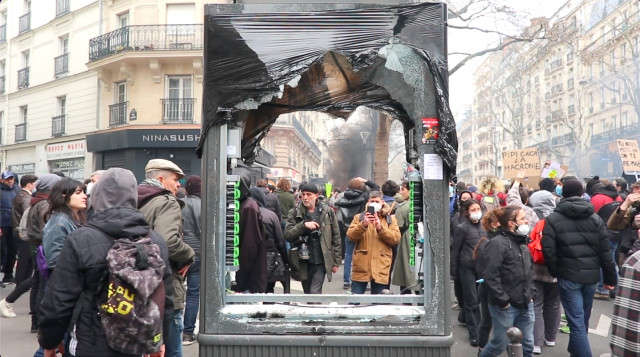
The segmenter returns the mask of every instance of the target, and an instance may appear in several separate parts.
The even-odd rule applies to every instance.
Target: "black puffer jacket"
[[[199,259],[201,252],[201,228],[200,224],[201,218],[201,198],[196,195],[188,195],[181,200],[185,203],[181,213],[182,213],[183,223],[182,227],[183,231],[183,241],[189,245],[194,251],[197,258],[195,259]]]
[[[561,200],[554,212],[547,217],[541,242],[545,263],[552,276],[583,284],[592,284],[598,282],[600,278],[600,268],[603,270],[604,284],[611,285],[616,285],[616,271],[610,250],[610,246],[605,224],[598,215],[594,213],[593,205],[578,197],[570,197]]]
[[[473,253],[474,249],[482,237],[488,235],[480,223],[472,223],[468,218],[464,217],[456,229],[454,237],[454,241],[451,250],[450,268],[451,268],[451,276],[457,276],[458,268],[462,266],[475,269],[475,262],[473,258]]]
[[[504,307],[508,304],[518,308],[526,308],[535,295],[533,280],[533,265],[531,256],[526,243],[527,237],[504,231],[501,232],[488,241],[481,256],[482,275],[489,292],[489,302],[499,307]]]
[[[135,178],[132,173],[125,177],[118,175],[110,175],[112,170],[128,171],[123,169],[108,169],[94,187],[92,192],[93,206],[96,211],[89,220],[89,226],[76,229],[67,238],[58,260],[56,268],[46,286],[44,299],[40,308],[39,334],[39,344],[46,349],[55,348],[62,340],[72,317],[76,305],[83,304],[75,326],[75,335],[71,344],[78,344],[69,352],[78,357],[112,357],[131,356],[121,354],[108,347],[98,313],[97,292],[103,288],[100,282],[105,283],[104,276],[108,271],[106,255],[114,240],[110,238],[137,237],[146,236],[150,230],[143,214],[136,208]],[[171,271],[168,258],[168,252],[164,238],[151,231],[151,238],[160,248],[160,252],[166,266],[163,278],[166,290],[163,335],[168,336],[169,326],[173,313],[172,289],[166,287],[171,287]],[[127,179],[133,180],[128,188],[122,186]],[[108,201],[98,199],[109,194]]]

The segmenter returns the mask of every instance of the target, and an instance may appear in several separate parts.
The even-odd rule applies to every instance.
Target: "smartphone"
[[[374,207],[370,206],[368,207],[367,208],[367,212],[373,215],[375,214],[375,210]]]

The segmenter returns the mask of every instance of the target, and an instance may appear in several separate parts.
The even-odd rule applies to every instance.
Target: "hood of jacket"
[[[91,217],[88,224],[97,228],[109,235],[115,238],[126,237],[136,237],[145,236],[149,231],[149,226],[141,212],[137,210],[138,196],[138,188],[136,179],[132,172],[128,170],[119,168],[111,168],[106,171],[92,189],[92,207],[95,213]]]
[[[336,206],[349,208],[350,207],[361,207],[367,202],[364,192],[360,190],[348,188],[343,194],[343,197],[337,200],[335,203]]]
[[[363,191],[361,190],[348,188],[348,189],[344,191],[344,198],[347,199],[351,200],[356,199],[362,195],[363,193]]]
[[[136,206],[139,208],[143,206],[151,199],[157,196],[165,194],[173,194],[169,191],[161,187],[146,185],[147,184],[142,184],[137,187],[138,191],[137,196],[138,205]],[[93,191],[92,196],[93,198]]]
[[[611,184],[608,184],[610,185],[599,187],[599,188],[596,194],[601,194],[609,197],[613,199],[614,201],[618,196],[618,192],[616,188]]]
[[[556,201],[555,196],[550,192],[545,190],[541,190],[533,193],[529,198],[529,202],[532,208],[537,212],[542,213],[542,216],[545,217],[555,210],[556,206]]]
[[[596,212],[592,204],[586,201],[580,197],[570,197],[568,198],[564,198],[559,202],[555,211],[560,213],[567,217],[571,218],[582,219],[590,216]]]
[[[258,203],[259,207],[265,207],[264,193],[262,188],[257,187],[252,187],[250,190],[250,196]]]
[[[239,176],[240,185],[239,183],[240,196],[239,201],[243,201],[245,199],[250,196],[251,174],[248,168],[239,166],[232,170],[232,174]]]

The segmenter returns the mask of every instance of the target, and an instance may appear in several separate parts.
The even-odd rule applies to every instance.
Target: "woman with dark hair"
[[[469,333],[469,340],[471,345],[475,347],[478,346],[478,327],[480,320],[480,312],[478,304],[477,285],[478,276],[475,269],[475,262],[473,258],[473,253],[476,246],[482,237],[486,236],[486,232],[480,223],[482,216],[482,212],[480,204],[476,201],[472,200],[467,200],[462,205],[462,210],[464,217],[456,229],[453,245],[451,251],[451,275],[460,280],[464,297],[464,306],[460,306],[464,309],[465,322]]]
[[[46,214],[49,218],[43,230],[43,242],[44,254],[49,268],[54,269],[59,255],[63,247],[67,235],[80,226],[86,223],[85,211],[87,204],[87,197],[84,191],[84,184],[70,178],[63,178],[54,185],[49,196],[49,210]]]
[[[481,268],[485,286],[488,292],[489,309],[492,319],[493,337],[478,356],[485,357],[498,356],[504,352],[509,342],[506,333],[507,329],[514,326],[520,329],[523,335],[522,341],[524,356],[531,356],[533,351],[533,329],[534,325],[533,292],[533,272],[532,259],[527,246],[528,235],[530,231],[525,211],[518,206],[510,205],[496,210],[500,229],[498,234],[488,241],[480,259]]]

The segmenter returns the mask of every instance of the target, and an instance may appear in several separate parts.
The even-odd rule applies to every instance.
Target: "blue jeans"
[[[343,279],[345,284],[351,284],[351,269],[354,247],[355,249],[355,242],[350,241],[345,235],[345,249],[344,270]]]
[[[489,357],[498,356],[504,352],[509,344],[509,340],[506,334],[507,330],[513,326],[519,328],[523,334],[522,347],[523,345],[523,356],[528,357],[532,356],[533,350],[533,334],[535,314],[534,313],[533,302],[529,302],[527,309],[523,309],[510,306],[504,309],[489,303],[489,308],[492,319],[493,333],[493,337],[480,353],[480,357]]]
[[[183,334],[193,334],[195,327],[196,320],[198,315],[199,305],[200,279],[200,260],[198,257],[189,268],[186,276],[187,286],[184,316],[184,327]]]
[[[597,289],[596,291],[601,294],[604,294],[609,295],[609,290],[604,289],[603,276],[602,268],[600,271],[600,281],[598,282]],[[614,264],[616,267],[616,271],[618,270],[617,265],[618,264],[615,264],[615,253],[618,247],[619,243],[618,241],[609,240],[612,258],[613,262],[614,260]]]
[[[359,282],[353,281],[351,284],[351,290],[352,294],[363,294],[365,293],[368,282]],[[386,288],[386,284],[380,284],[373,281],[371,281],[371,293],[372,295],[381,294],[382,290]]]
[[[165,357],[182,357],[182,334],[184,326],[183,323],[183,309],[175,309],[173,318],[171,321],[169,335],[165,340]]]
[[[558,278],[558,284],[560,297],[571,333],[569,337],[568,352],[572,355],[583,357],[591,357],[592,355],[588,338],[588,328],[595,290],[597,284],[581,284]]]

